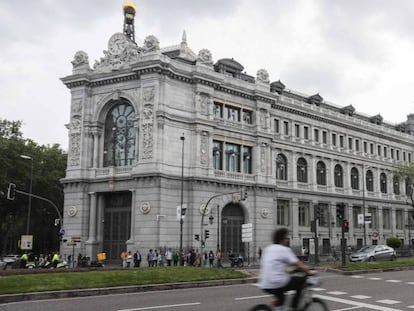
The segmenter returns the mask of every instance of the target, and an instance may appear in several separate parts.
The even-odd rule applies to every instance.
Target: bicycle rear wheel
[[[312,297],[312,300],[304,306],[302,310],[305,311],[329,311],[329,309],[326,303],[322,300],[320,298]]]
[[[264,304],[260,304],[255,306],[248,310],[251,311],[270,311],[274,310],[268,305]]]

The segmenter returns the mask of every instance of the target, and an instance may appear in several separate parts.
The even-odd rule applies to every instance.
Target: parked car
[[[350,261],[355,262],[375,261],[382,260],[396,260],[397,258],[396,253],[394,249],[386,245],[373,245],[371,246],[367,246],[362,248],[356,252],[352,253],[350,256]]]

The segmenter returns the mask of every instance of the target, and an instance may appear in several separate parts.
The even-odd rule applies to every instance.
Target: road
[[[79,298],[23,302],[0,305],[0,311],[50,311],[54,310],[75,311],[129,311],[152,310],[174,310],[205,311],[218,310],[233,311],[247,310],[252,306],[258,303],[271,301],[271,297],[265,294],[254,284],[184,289],[180,290],[162,291]],[[313,288],[314,294],[327,302],[331,310],[341,311],[350,310],[364,311],[368,310],[391,311],[403,310],[405,311],[414,310],[414,270],[364,274],[351,276],[346,276],[329,273],[321,273],[322,286]]]

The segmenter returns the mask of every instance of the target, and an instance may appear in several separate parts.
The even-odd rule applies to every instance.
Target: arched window
[[[367,170],[366,175],[366,190],[371,192],[374,191],[374,187],[373,174],[371,170]]]
[[[398,176],[394,175],[393,180],[393,190],[394,194],[399,195],[400,193],[400,181]]]
[[[337,164],[334,169],[334,183],[336,187],[343,187],[343,171],[342,167],[338,164]]]
[[[317,169],[316,167],[317,173],[316,171],[317,180],[317,184],[320,185],[326,185],[326,166],[324,162],[320,161],[317,164]]]
[[[354,166],[351,170],[351,188],[355,190],[358,190],[359,188],[359,173],[357,168],[355,167]]]
[[[405,192],[406,196],[410,196],[412,191],[411,182],[410,178],[408,177],[406,177],[405,180]]]
[[[276,179],[283,180],[287,180],[287,161],[286,157],[282,154],[278,154],[276,160]]]
[[[387,178],[385,173],[381,173],[380,176],[380,189],[381,193],[387,193]]]
[[[307,171],[307,164],[306,160],[302,157],[298,159],[297,164],[297,181],[300,182],[306,183],[308,182]]]
[[[106,117],[105,121],[104,144],[104,160],[103,162],[104,166],[123,166],[130,165],[133,163],[135,156],[135,145],[136,129],[134,128],[135,112],[132,106],[125,101],[120,101],[111,108]]]

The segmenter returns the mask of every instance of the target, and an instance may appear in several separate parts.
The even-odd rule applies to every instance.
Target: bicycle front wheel
[[[268,305],[264,304],[260,304],[255,306],[252,308],[248,310],[250,311],[270,311],[274,310]]]
[[[320,298],[312,297],[312,300],[304,306],[302,310],[305,311],[329,311],[329,309],[326,303],[322,300]]]

